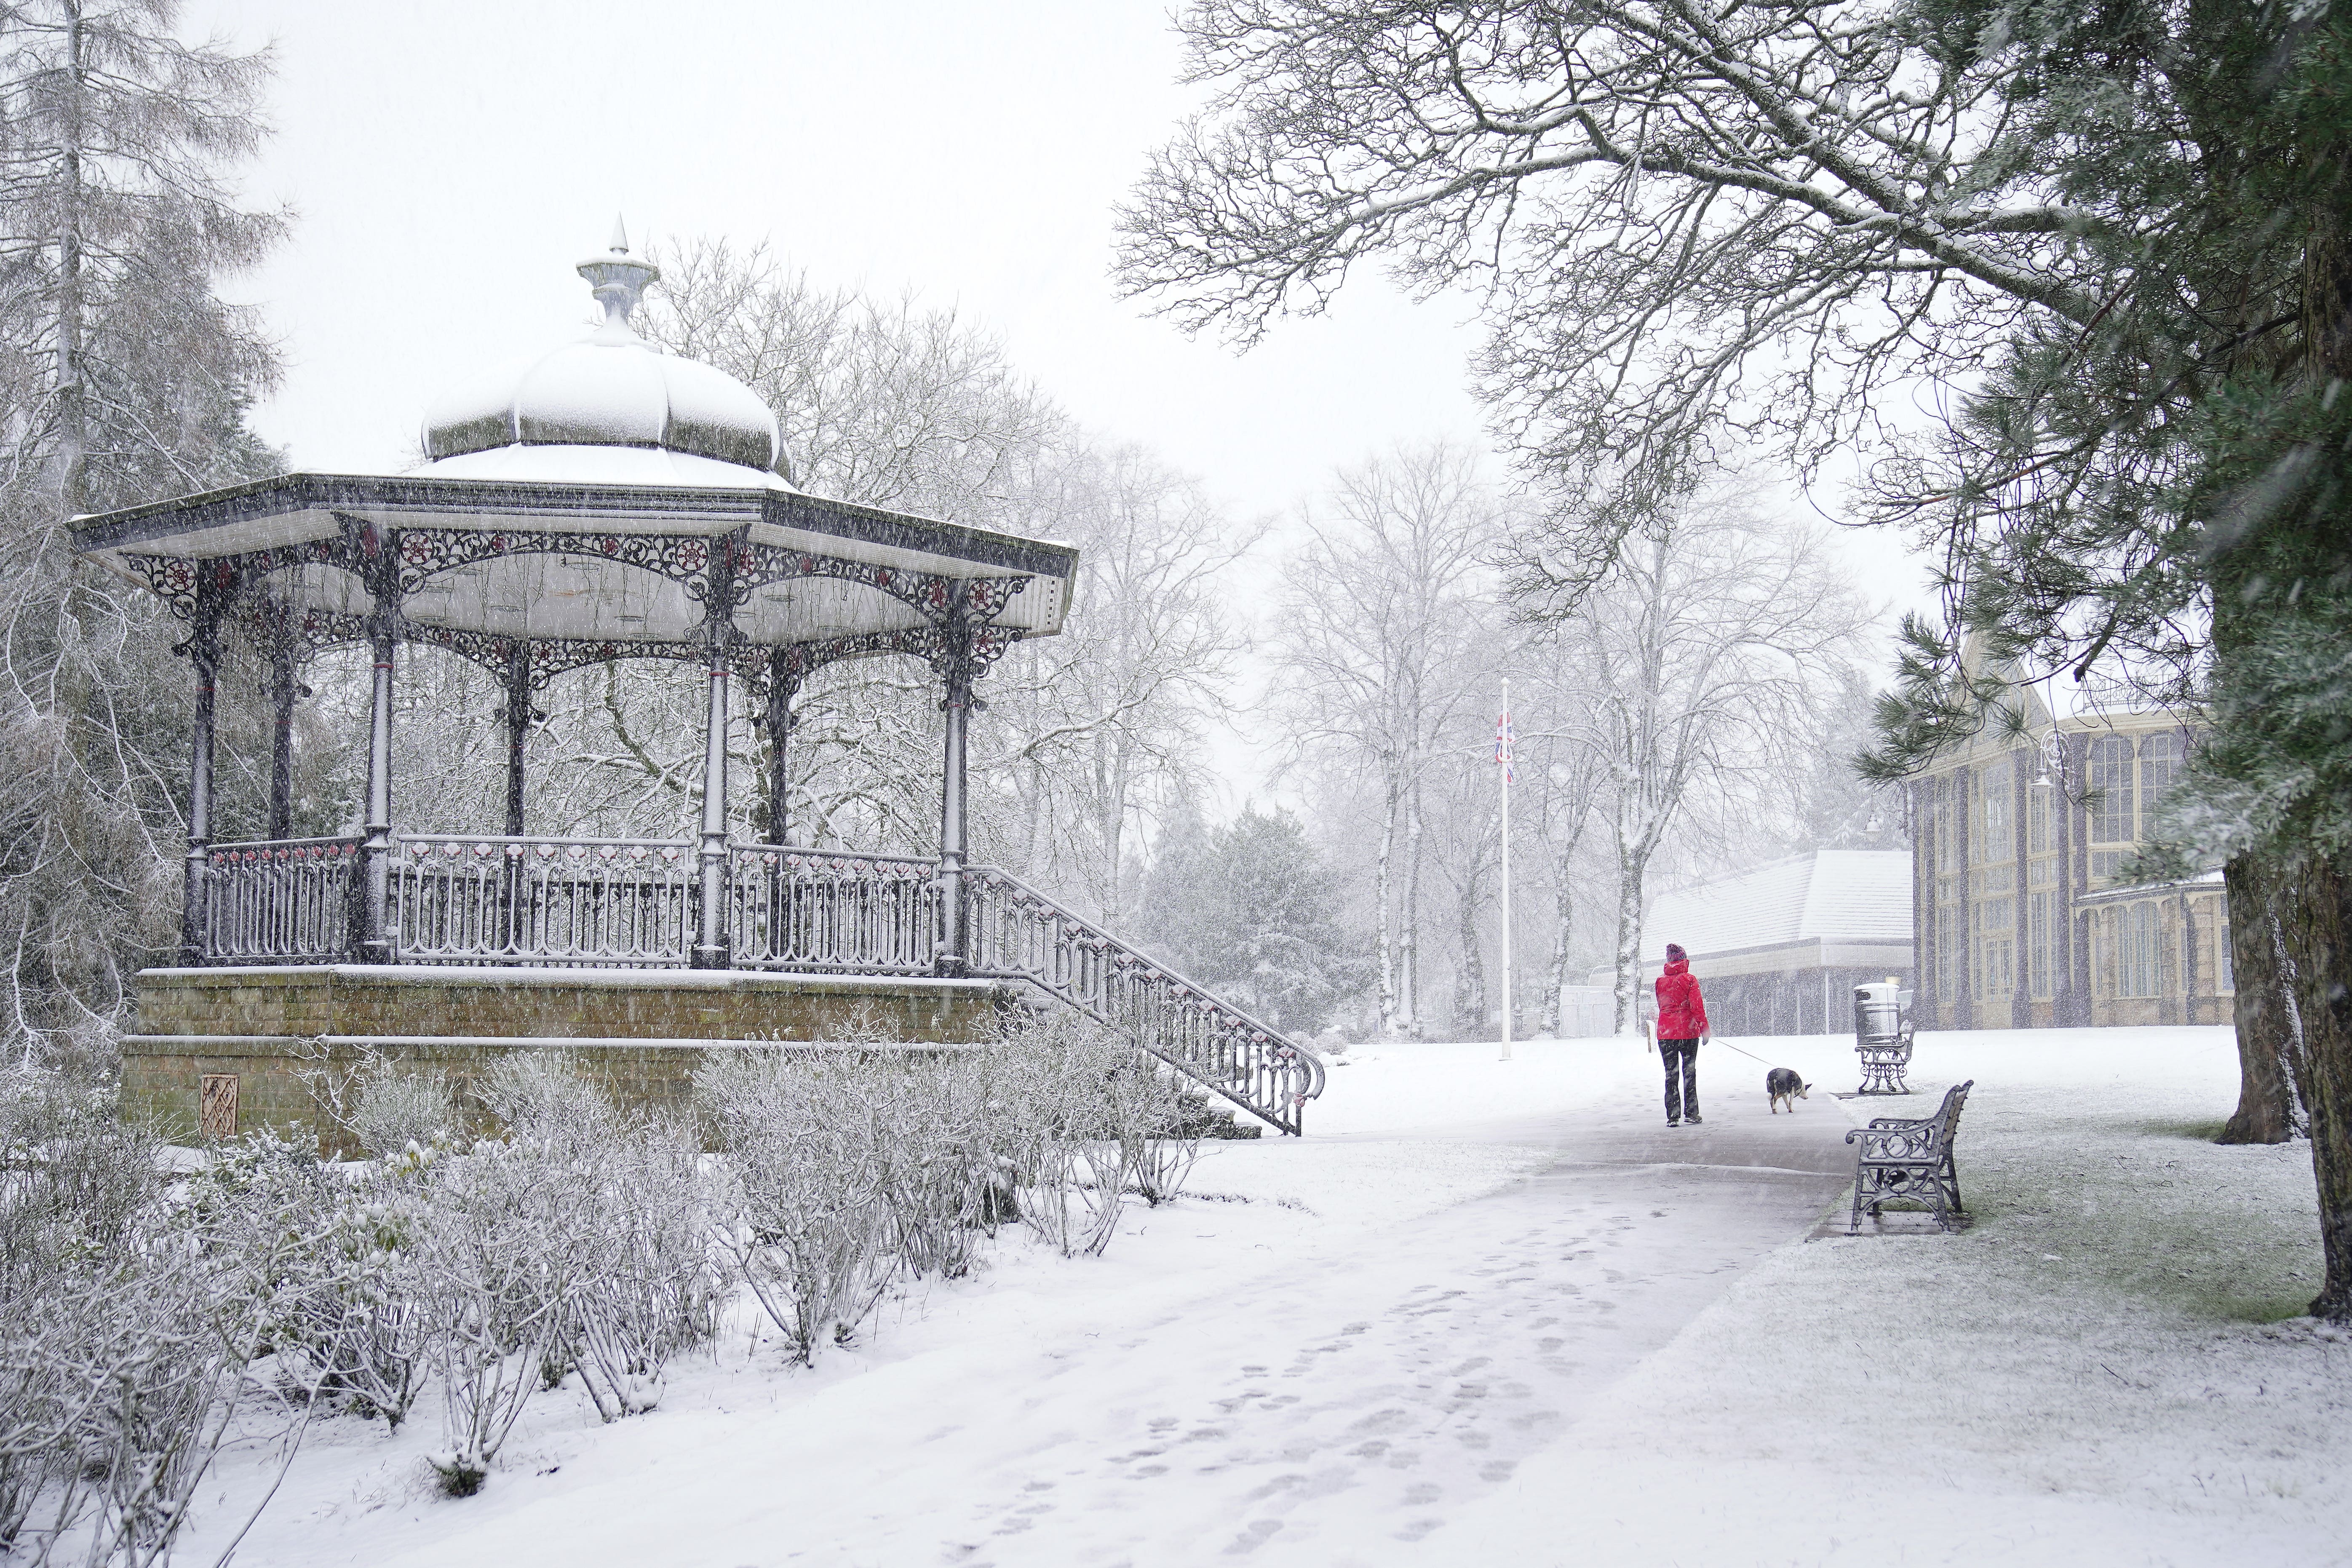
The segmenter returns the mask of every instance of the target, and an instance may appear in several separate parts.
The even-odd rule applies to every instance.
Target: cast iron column
[[[282,840],[291,837],[292,739],[295,700],[301,690],[298,683],[291,627],[278,624],[272,630],[270,693],[273,704],[272,757],[268,837]]]
[[[525,832],[526,743],[532,715],[530,645],[519,640],[509,652],[504,676],[507,737],[506,833],[510,839],[519,839]],[[516,951],[530,951],[528,935],[531,916],[523,846],[512,842],[503,847],[499,914],[505,943]]]
[[[765,721],[770,748],[766,792],[768,804],[766,842],[780,847],[787,842],[788,813],[788,768],[787,743],[792,722],[791,703],[795,689],[790,651],[780,647],[771,650]]]
[[[968,955],[965,951],[964,870],[968,851],[966,796],[966,739],[974,674],[971,629],[963,617],[960,602],[955,614],[940,628],[942,643],[940,668],[945,685],[940,870],[940,935],[933,969],[941,975],[955,976],[966,972]]]
[[[362,963],[390,963],[394,960],[394,942],[388,918],[392,856],[394,847],[392,830],[392,739],[394,649],[399,595],[396,535],[387,538],[368,527],[361,536],[373,601],[369,618],[372,667],[371,721],[366,786],[366,814],[353,945]]]
[[[526,773],[526,744],[532,710],[529,643],[518,641],[509,656],[505,677],[505,715],[508,736],[506,808],[506,833],[510,837],[521,837],[525,831],[524,793]]]
[[[706,639],[708,697],[700,840],[698,931],[689,964],[694,968],[724,969],[730,966],[728,919],[730,858],[727,828],[727,748],[729,715],[729,654],[732,639],[732,575],[734,540],[713,541],[711,564],[706,584]]]
[[[200,965],[208,962],[207,855],[212,836],[215,689],[219,658],[218,626],[221,613],[215,595],[201,577],[196,593],[193,628],[185,645],[195,679],[188,813],[189,842],[184,877],[183,964]]]

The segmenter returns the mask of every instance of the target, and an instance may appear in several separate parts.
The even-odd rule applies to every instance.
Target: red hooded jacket
[[[1654,987],[1658,1009],[1654,1037],[1660,1040],[1695,1039],[1710,1031],[1697,980],[1690,974],[1687,960],[1668,961]]]

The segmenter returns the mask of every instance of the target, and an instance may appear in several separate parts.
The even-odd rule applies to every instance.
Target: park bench
[[[1966,1214],[1958,1192],[1953,1152],[1958,1123],[1974,1080],[1950,1088],[1937,1113],[1921,1119],[1879,1118],[1845,1134],[1848,1143],[1858,1143],[1853,1205],[1848,1234],[1857,1234],[1861,1215],[1866,1207],[1874,1218],[1885,1203],[1901,1198],[1927,1204],[1941,1228],[1950,1231]]]

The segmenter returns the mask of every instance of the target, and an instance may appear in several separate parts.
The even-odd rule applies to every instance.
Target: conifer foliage
[[[1300,819],[1281,806],[1264,813],[1246,805],[1232,821],[1204,829],[1188,814],[1163,837],[1150,891],[1147,916],[1160,936],[1158,945],[1192,978],[1287,1034],[1310,1034],[1324,1027],[1347,993],[1367,977],[1368,964],[1353,951],[1333,918],[1332,878]]]
[[[182,40],[173,0],[35,0],[0,11],[0,616],[9,632],[0,649],[0,937],[7,954],[6,1037],[19,1047],[112,1010],[128,971],[168,934],[183,830],[177,779],[184,770],[188,678],[168,653],[176,637],[151,598],[71,563],[64,524],[74,515],[263,476],[279,464],[245,426],[247,408],[275,379],[277,353],[252,314],[220,299],[220,280],[257,262],[286,230],[286,216],[245,206],[233,181],[265,133],[258,100],[271,69],[268,54]],[[236,695],[253,682],[223,682],[234,725]]]

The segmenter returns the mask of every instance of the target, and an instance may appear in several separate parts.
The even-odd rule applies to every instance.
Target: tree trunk
[[[1418,991],[1419,880],[1422,868],[1423,820],[1419,784],[1416,779],[1408,793],[1406,871],[1404,895],[1400,913],[1400,1009],[1407,1037],[1420,1039],[1424,1033]]]
[[[2285,974],[2283,925],[2264,889],[2262,863],[2247,853],[2230,860],[2225,870],[2234,996],[2233,1009],[2242,1072],[2240,1104],[2216,1142],[2225,1144],[2283,1142],[2309,1131],[2299,1089],[2304,1078],[2299,1008]]]
[[[1459,886],[1457,904],[1462,962],[1458,971],[1454,1011],[1456,1030],[1467,1029],[1465,1038],[1483,1038],[1483,1028],[1489,1010],[1486,984],[1481,953],[1478,912],[1480,905],[1478,867],[1473,866]]]
[[[81,165],[84,25],[79,0],[66,0],[63,9],[67,107],[60,184],[56,294],[57,462],[60,510],[67,519],[87,511],[87,397],[83,362],[84,314],[82,290]]]
[[[2339,1321],[2352,1321],[2352,858],[2311,857],[2292,867],[2280,867],[2270,905],[2277,911],[2303,1035],[2305,1090],[2324,1252],[2325,1284],[2310,1309],[2314,1315]]]
[[[1392,778],[1386,794],[1381,834],[1376,865],[1376,884],[1378,967],[1378,1001],[1382,1037],[1394,1037],[1397,1032],[1397,1008],[1395,922],[1391,893],[1391,874],[1400,797]]]
[[[1565,990],[1569,983],[1570,942],[1575,898],[1563,866],[1555,879],[1553,938],[1543,1016],[1545,1032],[1555,1038],[1561,1037],[1565,1024]]]
[[[1634,1011],[1639,975],[1639,957],[1645,857],[1621,853],[1617,941],[1614,960],[1614,1032],[1622,1037],[1633,1031],[1635,1024]]]

